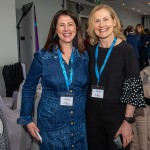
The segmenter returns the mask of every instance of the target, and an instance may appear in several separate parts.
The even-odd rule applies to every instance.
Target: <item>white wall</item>
[[[128,25],[132,25],[134,28],[136,25],[137,24],[142,23],[142,15],[140,15],[128,10],[120,8],[121,7],[117,7],[113,5],[112,6],[112,7],[116,12],[124,27],[125,29]]]
[[[17,62],[18,61],[17,48],[17,42],[16,25],[16,19],[15,4],[15,0],[0,0],[0,95],[4,96],[5,94],[5,87],[3,78],[2,73],[3,66],[6,65],[12,64]]]

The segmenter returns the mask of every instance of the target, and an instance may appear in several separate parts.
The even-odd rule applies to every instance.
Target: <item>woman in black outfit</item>
[[[142,82],[141,82],[139,69],[135,51],[130,45],[125,42],[125,38],[120,31],[120,22],[116,14],[112,8],[106,5],[97,5],[92,11],[89,17],[88,23],[88,27],[87,31],[90,37],[91,46],[88,47],[88,51],[90,59],[90,64],[89,68],[90,74],[90,85],[87,106],[87,133],[89,150],[116,150],[118,149],[113,141],[120,134],[123,140],[123,145],[122,149],[128,150],[129,146],[126,146],[131,142],[133,137],[132,126],[134,111],[136,107],[145,107],[145,104],[143,96]]]
[[[147,47],[148,45],[147,46],[148,40],[148,34],[145,33],[144,28],[142,24],[137,24],[135,30],[136,34],[140,36],[141,42],[141,46],[139,50],[139,58],[140,70],[144,69],[146,66],[149,66],[148,57]]]

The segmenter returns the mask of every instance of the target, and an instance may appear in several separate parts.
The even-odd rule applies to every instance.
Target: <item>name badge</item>
[[[104,98],[104,87],[92,87],[91,96],[91,97],[96,98]]]
[[[60,101],[60,105],[65,106],[73,106],[73,95],[72,94],[68,94],[67,92],[67,94],[63,93],[62,95],[61,93]]]

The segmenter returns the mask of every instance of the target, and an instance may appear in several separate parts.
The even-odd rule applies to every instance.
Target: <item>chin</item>
[[[110,34],[106,35],[99,35],[99,38],[102,39],[106,39],[111,37],[112,35],[113,34]]]

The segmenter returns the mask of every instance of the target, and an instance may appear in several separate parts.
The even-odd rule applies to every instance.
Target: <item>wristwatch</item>
[[[130,124],[134,123],[133,122],[133,117],[125,117],[124,120],[128,122]]]

